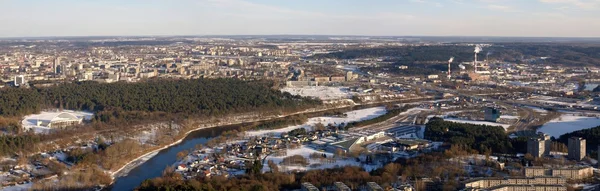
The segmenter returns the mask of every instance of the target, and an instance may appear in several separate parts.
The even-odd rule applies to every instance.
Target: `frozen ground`
[[[279,171],[293,171],[295,170],[302,171],[318,169],[324,169],[341,167],[346,166],[360,166],[364,168],[368,171],[375,169],[380,167],[380,165],[365,165],[357,162],[355,158],[350,157],[346,159],[340,158],[336,158],[336,161],[332,163],[325,162],[325,160],[315,159],[310,159],[310,154],[315,153],[324,154],[331,159],[334,155],[331,153],[318,151],[305,145],[304,145],[297,149],[288,149],[286,155],[277,157],[273,156],[269,156],[267,157],[263,166],[263,171],[269,171],[268,161],[272,161],[279,166]],[[280,164],[284,158],[289,156],[293,156],[295,155],[300,155],[306,158],[310,164],[307,166],[291,166]]]
[[[294,95],[299,95],[319,98],[322,100],[345,99],[353,97],[352,96],[351,92],[350,92],[348,87],[338,87],[318,86],[307,86],[309,87],[295,88],[287,87],[280,90],[283,91],[288,92]]]
[[[551,136],[557,138],[564,134],[579,130],[586,129],[598,126],[600,126],[600,119],[596,117],[590,117],[578,116],[571,114],[564,114],[560,117],[552,120],[542,126],[538,131],[543,132]]]
[[[476,121],[470,120],[458,119],[454,119],[448,118],[443,120],[453,122],[459,123],[463,123],[479,125],[499,126],[503,127],[506,131],[506,129],[511,126],[508,124],[497,123],[485,121]]]
[[[69,113],[79,118],[83,118],[85,120],[91,120],[94,114],[90,112],[78,111],[66,110],[60,111],[56,110],[58,111],[44,111],[38,114],[26,115],[22,121],[22,127],[26,130],[31,130],[35,132],[36,133],[49,133],[51,129],[46,127],[36,125],[39,120],[48,120],[56,116],[61,113]]]
[[[246,132],[246,135],[253,136],[258,136],[272,133],[277,135],[283,133],[288,132],[295,129],[302,128],[306,128],[309,130],[315,124],[320,123],[324,125],[333,124],[338,124],[352,122],[357,121],[361,121],[375,118],[382,115],[386,113],[385,107],[375,107],[347,112],[346,111],[347,117],[318,117],[310,118],[307,123],[301,125],[291,126],[285,128],[269,130],[254,131],[250,131]]]
[[[33,183],[26,183],[28,184],[24,184],[13,186],[1,188],[2,191],[25,191],[30,190],[33,185]]]
[[[547,113],[548,111],[544,109],[538,107],[526,106],[524,107],[534,110],[535,112],[542,113]]]

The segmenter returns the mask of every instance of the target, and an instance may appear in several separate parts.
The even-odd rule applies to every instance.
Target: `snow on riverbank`
[[[281,91],[288,92],[291,94],[312,97],[316,97],[321,99],[322,100],[344,99],[351,98],[352,96],[351,92],[350,92],[348,87],[338,87],[318,86],[307,86],[309,87],[295,88],[288,87],[281,89]]]
[[[586,129],[598,126],[600,126],[600,118],[594,117],[577,116],[572,114],[564,114],[560,117],[552,120],[542,126],[537,132],[543,132],[551,136],[557,138],[564,134],[579,130]]]
[[[320,123],[324,125],[333,124],[349,123],[350,122],[361,121],[375,118],[382,115],[386,113],[385,107],[375,107],[347,112],[346,111],[347,117],[318,117],[310,118],[307,123],[301,125],[291,126],[285,128],[269,130],[251,131],[246,132],[246,135],[253,136],[258,136],[267,134],[271,133],[275,134],[279,134],[291,131],[292,130],[300,128],[306,128],[309,130],[314,124]]]
[[[480,125],[498,126],[499,126],[503,127],[506,131],[506,129],[511,126],[508,124],[497,123],[493,122],[483,121],[478,121],[459,119],[451,118],[447,118],[443,120],[452,122],[461,123]]]

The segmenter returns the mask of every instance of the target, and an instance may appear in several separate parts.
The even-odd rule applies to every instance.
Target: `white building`
[[[36,121],[36,125],[39,126],[51,128],[62,128],[80,124],[82,123],[83,118],[79,118],[74,115],[70,113],[63,112],[61,113],[54,113],[47,115],[37,115],[40,117],[32,119]]]
[[[428,75],[427,78],[430,79],[438,79],[439,77],[439,76],[434,74],[432,75]]]
[[[25,84],[26,83],[25,78],[23,75],[17,75],[19,76],[15,76],[14,81],[14,85],[18,87],[19,86],[21,86]]]

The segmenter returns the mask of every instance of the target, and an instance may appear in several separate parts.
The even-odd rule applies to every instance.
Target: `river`
[[[140,185],[145,180],[160,177],[165,168],[174,164],[177,159],[177,153],[186,150],[194,149],[197,144],[204,144],[212,138],[215,137],[228,130],[238,129],[249,124],[237,124],[235,125],[223,126],[205,129],[202,129],[194,131],[184,138],[182,142],[162,150],[145,162],[132,169],[127,175],[116,178],[111,190],[120,191],[132,190]],[[364,105],[359,105],[348,108],[334,109],[338,111],[345,112],[361,109],[380,106],[387,104],[398,103],[401,102],[392,102],[390,103],[380,103]],[[322,116],[324,112],[316,112],[314,113],[308,113],[302,114],[308,117],[313,117]]]
[[[239,129],[243,124],[239,124],[237,125],[225,126],[198,130],[191,133],[180,143],[160,151],[156,155],[140,165],[134,168],[125,176],[117,177],[116,180],[112,186],[112,190],[119,191],[132,190],[140,185],[144,180],[159,177],[161,176],[164,169],[169,166],[175,163],[177,159],[176,154],[182,151],[192,149],[198,144],[204,144],[209,140],[227,130]]]

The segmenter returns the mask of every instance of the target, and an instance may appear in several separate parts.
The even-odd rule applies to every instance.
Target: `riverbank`
[[[180,143],[191,133],[199,130],[211,128],[223,126],[236,125],[240,125],[246,123],[258,122],[263,121],[272,120],[286,117],[296,115],[311,113],[321,112],[352,107],[357,105],[343,105],[338,107],[317,109],[310,109],[306,110],[285,115],[267,116],[269,117],[258,118],[251,120],[244,119],[243,121],[237,121],[222,123],[224,122],[219,122],[207,124],[201,126],[190,130],[187,130],[184,134],[179,136],[176,141],[158,148],[149,150],[140,156],[134,159],[129,161],[120,168],[110,173],[114,182],[114,179],[127,173],[132,169],[143,163],[162,150],[178,144]]]
[[[415,98],[392,100],[388,100],[357,104],[352,102],[347,104],[342,104],[332,107],[314,108],[283,115],[272,115],[249,119],[244,117],[238,118],[232,121],[222,122],[221,121],[204,124],[202,126],[188,130],[183,134],[178,136],[177,140],[167,145],[152,149],[146,152],[125,164],[120,168],[111,173],[113,180],[113,185],[116,178],[127,175],[129,172],[150,159],[163,150],[179,144],[188,137],[190,133],[200,130],[231,125],[241,125],[247,123],[265,121],[278,119],[295,115],[317,113],[348,108],[359,106],[363,106],[365,107],[393,103],[402,103],[418,101],[428,100],[432,97],[419,97]]]

